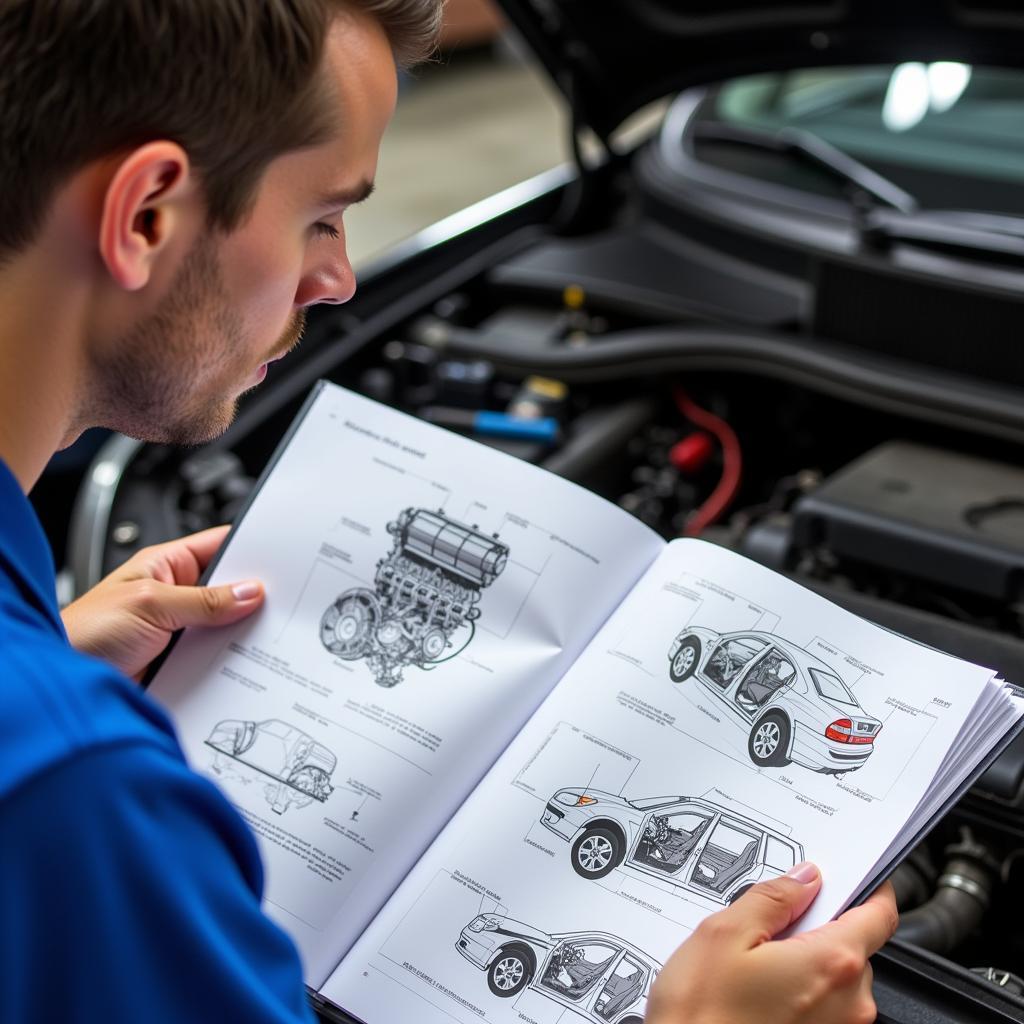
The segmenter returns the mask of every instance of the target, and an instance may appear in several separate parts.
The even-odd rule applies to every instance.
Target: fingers
[[[873,996],[873,968],[869,961],[865,966],[858,993],[859,1002],[865,1010],[865,1017],[873,1021],[877,1013]]]
[[[226,524],[140,550],[125,567],[132,575],[155,578],[163,582],[190,586],[196,584],[205,569],[221,546],[230,529]]]
[[[820,889],[821,877],[817,867],[806,862],[796,866],[785,876],[754,885],[743,897],[707,921],[718,920],[714,927],[719,930],[735,932],[742,945],[749,949],[774,937],[794,923],[808,908]]]
[[[766,941],[783,931],[805,911],[820,890],[821,878],[813,864],[800,864],[785,876],[755,886],[727,909],[705,919],[665,964],[651,990],[645,1019],[651,1024],[755,1021],[760,1022],[872,1024],[877,1016],[871,988],[872,972],[860,946],[846,934],[819,929],[776,941]],[[870,900],[867,914],[887,912],[891,894],[885,889]]]
[[[223,543],[231,527],[225,524],[207,529],[194,534],[183,537],[168,543],[184,545],[204,569]]]
[[[239,621],[252,613],[263,603],[264,591],[261,582],[253,580],[216,587],[182,586],[147,580],[139,582],[136,598],[136,612],[152,624],[164,630],[172,631],[190,626],[223,626]]]
[[[866,957],[874,953],[892,937],[898,924],[898,913],[893,890],[890,882],[886,882],[862,904],[847,911],[837,919],[821,927],[817,932],[830,941],[851,946]]]
[[[172,569],[175,581],[180,584],[194,585],[223,543],[230,529],[226,524],[205,530],[162,545]]]

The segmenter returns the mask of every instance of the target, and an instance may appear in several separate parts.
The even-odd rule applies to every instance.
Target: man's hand
[[[756,885],[732,906],[704,920],[689,939],[671,957],[653,985],[645,1020],[649,1024],[844,1024],[869,1024],[877,1018],[871,990],[872,971],[868,960],[894,933],[899,918],[891,885],[887,882],[864,903],[820,928],[785,939],[771,941],[804,913],[820,889],[820,872],[812,865],[803,863],[786,876]]]
[[[79,650],[110,662],[127,675],[139,679],[152,660],[165,649],[173,632],[187,626],[220,626],[235,622],[254,612],[263,601],[263,585],[253,580],[209,588],[195,585],[230,529],[225,525],[160,545],[144,548],[63,611],[62,616],[71,643]]]

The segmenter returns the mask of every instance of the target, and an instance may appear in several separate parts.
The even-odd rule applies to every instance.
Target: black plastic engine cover
[[[841,558],[848,558],[1011,604],[1024,598],[1024,469],[900,441],[881,445],[828,479],[817,491],[801,499],[795,507],[794,540],[799,547],[824,547]]]

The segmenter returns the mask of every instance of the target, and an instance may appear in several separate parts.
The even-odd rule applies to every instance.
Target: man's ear
[[[156,257],[179,232],[188,230],[188,218],[184,216],[184,206],[194,197],[188,156],[180,146],[170,141],[158,141],[146,144],[132,151],[116,166],[105,192],[98,239],[100,255],[113,280],[123,289],[133,291],[141,289],[150,281]]]

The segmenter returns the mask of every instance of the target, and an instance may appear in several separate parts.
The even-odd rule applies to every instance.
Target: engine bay
[[[79,593],[142,546],[231,520],[239,512],[312,382],[321,377],[557,473],[624,508],[664,537],[697,536],[737,550],[891,630],[998,670],[1010,682],[1024,682],[1024,420],[1017,394],[1003,382],[966,377],[949,365],[925,367],[904,353],[851,349],[849,342],[811,336],[818,280],[812,271],[746,263],[652,223],[647,195],[628,176],[588,187],[620,196],[614,217],[580,215],[589,201],[579,182],[555,186],[464,235],[380,267],[351,306],[312,317],[300,359],[273,372],[263,390],[247,398],[227,435],[201,449],[184,452],[114,437],[100,451],[78,496],[67,557]],[[1007,750],[893,877],[904,919],[897,941],[943,958],[1024,1009],[1024,936],[1015,909],[1024,892],[1024,742]],[[381,551],[375,591],[344,593],[324,614],[320,639],[335,654],[369,658],[383,686],[399,682],[402,664],[428,664],[454,624],[473,620],[473,602],[504,565],[501,541],[480,536],[460,589],[445,596],[446,619],[393,651],[369,650],[367,622],[384,622],[406,589],[431,583],[410,574],[402,553],[446,529],[467,530],[423,509],[395,509],[393,552]],[[545,225],[571,207],[576,231],[557,234]]]

